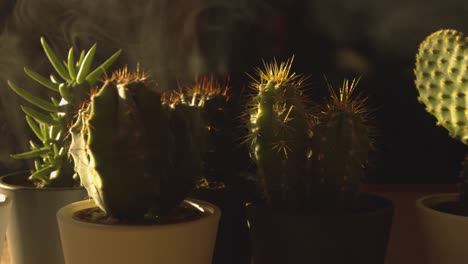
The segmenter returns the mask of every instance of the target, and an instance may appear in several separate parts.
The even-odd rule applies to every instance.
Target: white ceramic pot
[[[219,221],[221,213],[218,207],[203,201],[190,199],[185,201],[191,203],[209,213],[208,215],[196,220],[173,224],[145,226],[138,225],[106,225],[90,223],[77,220],[72,217],[74,213],[80,210],[96,206],[93,200],[77,202],[66,206],[58,211],[57,216],[66,264],[100,264],[104,263],[121,264],[135,263],[142,264],[158,263],[171,264],[207,264],[211,263]]]
[[[457,201],[459,196],[457,193],[443,193],[422,197],[416,201],[418,219],[421,229],[426,261],[427,264],[455,264],[468,263],[468,252],[467,248],[468,242],[468,217],[451,214],[442,212],[432,209],[434,206],[443,202]]]
[[[11,212],[11,207],[12,202],[10,198],[4,194],[0,194],[0,260],[2,256],[3,245],[5,240],[6,227],[7,228],[9,216]]]

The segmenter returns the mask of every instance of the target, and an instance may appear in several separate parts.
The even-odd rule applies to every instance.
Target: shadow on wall
[[[377,148],[369,170],[369,182],[455,182],[460,162],[467,148],[449,138],[445,130],[434,125],[435,121],[416,100],[417,95],[413,82],[413,64],[418,45],[429,33],[442,28],[455,28],[468,34],[468,2],[455,0],[437,1],[399,0],[395,1],[349,0],[280,0],[203,0],[187,1],[137,0],[133,1],[111,0],[92,1],[24,0],[5,0],[0,3],[0,26],[4,25],[0,40],[0,83],[5,84],[6,79],[11,79],[36,93],[45,92],[26,79],[21,69],[26,65],[42,74],[50,71],[40,48],[39,37],[45,35],[57,51],[66,51],[70,45],[80,49],[87,48],[97,41],[100,58],[108,57],[115,49],[122,48],[125,52],[121,62],[133,67],[140,61],[142,68],[150,71],[159,84],[159,89],[175,89],[177,82],[191,82],[195,74],[213,73],[220,78],[230,74],[234,90],[240,91],[249,81],[245,74],[261,64],[261,58],[268,60],[274,56],[280,60],[295,54],[294,70],[311,75],[309,94],[315,98],[326,95],[326,84],[323,75],[335,86],[345,78],[362,77],[360,87],[374,107],[375,124],[379,132]],[[19,99],[4,85],[0,85],[0,112],[0,173],[2,167],[15,168],[7,154],[27,148],[27,138],[23,114],[19,110]]]

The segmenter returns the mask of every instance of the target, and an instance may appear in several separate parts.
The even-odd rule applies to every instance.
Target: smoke
[[[0,163],[10,164],[11,160],[6,161],[4,153],[12,153],[27,150],[31,134],[24,121],[24,115],[18,106],[25,103],[7,87],[6,81],[11,80],[35,94],[41,96],[47,96],[49,92],[27,78],[23,72],[24,65],[47,76],[53,71],[41,49],[39,38],[44,35],[60,57],[65,58],[67,50],[72,46],[77,50],[89,49],[96,42],[98,46],[95,61],[101,61],[120,48],[124,51],[119,61],[120,66],[127,65],[131,68],[139,63],[141,68],[146,70],[159,85],[157,89],[163,90],[176,88],[176,83],[192,81],[196,74],[212,74],[216,76],[227,76],[230,70],[234,47],[232,40],[240,26],[255,23],[258,11],[266,8],[260,0],[251,1],[247,0],[234,1],[226,0],[136,0],[131,1],[119,0],[33,0],[6,0],[14,3],[12,10],[3,21],[5,25],[0,36],[0,111],[4,112],[0,116],[0,149]],[[9,140],[13,134],[16,140]]]

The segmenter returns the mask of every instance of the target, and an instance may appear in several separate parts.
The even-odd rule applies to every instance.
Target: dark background
[[[15,80],[37,93],[42,93],[23,76],[22,67],[27,66],[43,73],[51,72],[40,49],[39,36],[46,36],[56,50],[67,51],[70,46],[88,49],[94,42],[98,42],[98,56],[104,58],[120,47],[124,50],[122,64],[136,65],[139,61],[142,67],[150,71],[159,84],[159,89],[173,89],[179,83],[190,82],[195,74],[213,74],[221,78],[230,77],[233,91],[239,92],[249,85],[250,80],[245,73],[254,73],[254,68],[271,59],[284,60],[295,54],[293,70],[310,76],[306,93],[317,102],[327,93],[325,77],[335,87],[344,79],[361,76],[360,91],[367,95],[373,112],[373,122],[378,132],[375,151],[370,161],[368,181],[372,183],[456,183],[461,160],[466,152],[466,146],[450,138],[444,128],[435,126],[435,121],[417,101],[417,92],[414,86],[413,65],[419,43],[430,33],[439,29],[450,28],[468,32],[468,1],[432,1],[313,0],[307,1],[200,1],[163,1],[137,0],[133,1],[103,0],[61,1],[1,0],[0,7],[0,174],[24,165],[9,159],[8,154],[26,149],[28,137],[23,115],[19,110],[20,100],[7,88],[6,79]]]

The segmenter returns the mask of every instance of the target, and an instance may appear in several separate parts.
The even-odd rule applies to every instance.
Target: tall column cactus
[[[264,192],[266,200],[271,206],[283,208],[294,206],[301,206],[304,199],[304,179],[307,175],[306,166],[309,136],[309,117],[301,89],[303,81],[302,77],[291,72],[292,59],[278,65],[275,61],[271,64],[265,64],[264,70],[258,69],[258,79],[253,83],[253,87],[257,93],[251,100],[249,112],[250,117],[249,126],[250,133],[248,137],[252,158],[257,162],[259,180]]]
[[[313,173],[313,178],[311,186],[312,202],[316,203],[315,207],[321,210],[348,211],[355,208],[360,186],[365,174],[364,168],[368,160],[368,156],[372,146],[370,129],[367,118],[368,113],[365,103],[366,99],[352,96],[358,82],[354,80],[350,82],[345,80],[337,93],[330,87],[331,98],[318,115],[318,121],[313,130],[312,147],[311,169]]]
[[[56,71],[49,79],[27,68],[23,69],[27,75],[39,84],[55,92],[59,97],[52,97],[50,102],[36,96],[8,80],[9,87],[16,93],[28,102],[35,106],[39,111],[28,106],[20,106],[26,116],[26,121],[41,143],[30,140],[31,150],[24,153],[12,155],[14,159],[34,159],[35,168],[29,179],[39,187],[70,187],[74,185],[73,173],[73,167],[67,156],[69,143],[65,139],[69,126],[82,103],[88,96],[91,89],[97,82],[100,77],[114,62],[120,56],[120,50],[115,53],[104,62],[91,71],[96,50],[96,44],[86,52],[82,50],[79,60],[75,60],[74,49],[70,48],[67,61],[62,62],[50,47],[43,37],[40,42],[49,61]]]
[[[430,35],[420,44],[418,53],[416,57],[416,63],[414,72],[415,76],[415,84],[419,94],[418,100],[426,106],[426,110],[434,116],[437,120],[437,124],[442,126],[448,130],[450,136],[460,141],[466,145],[468,144],[468,118],[467,103],[468,99],[467,95],[468,89],[468,38],[461,33],[455,30],[440,30]],[[467,172],[461,172],[461,200],[468,212],[468,183]],[[467,167],[465,162],[464,168]]]
[[[120,219],[140,219],[150,211],[157,214],[164,214],[180,203],[187,195],[200,175],[201,165],[201,146],[203,135],[203,121],[199,108],[164,100],[160,94],[151,90],[145,74],[139,71],[132,73],[125,69],[114,74],[91,99],[90,103],[79,113],[78,120],[71,129],[72,142],[70,152],[75,162],[75,168],[90,196],[94,198],[99,207],[111,216]]]

